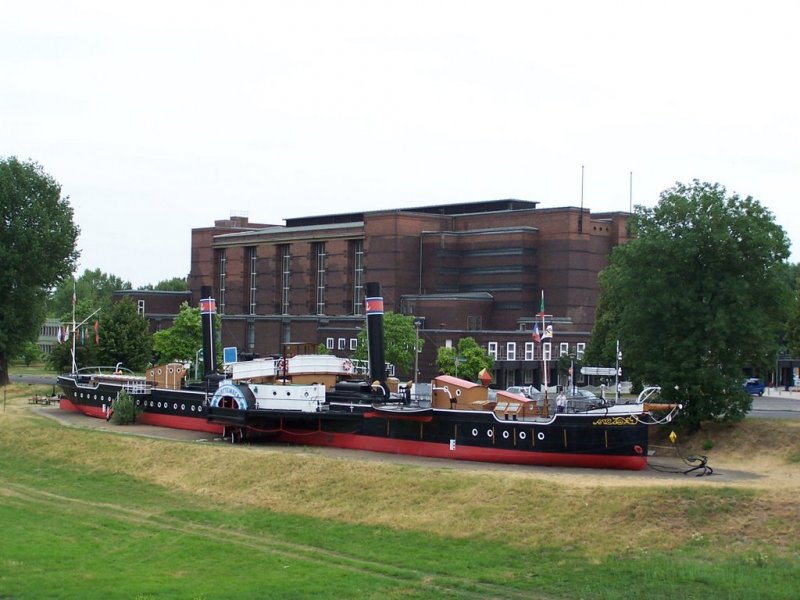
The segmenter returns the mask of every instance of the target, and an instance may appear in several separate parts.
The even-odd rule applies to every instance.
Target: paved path
[[[787,419],[800,419],[800,392],[794,391],[786,391],[782,388],[767,388],[764,396],[754,396],[752,409],[748,416],[753,417]]]

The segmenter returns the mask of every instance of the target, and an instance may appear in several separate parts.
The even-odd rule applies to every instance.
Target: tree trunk
[[[6,352],[0,352],[0,386],[5,386],[9,384],[8,362]]]

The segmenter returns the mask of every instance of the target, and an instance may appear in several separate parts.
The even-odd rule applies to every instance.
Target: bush
[[[137,408],[133,399],[127,392],[122,391],[114,402],[111,420],[114,424],[120,425],[135,424],[137,416],[141,411]]]

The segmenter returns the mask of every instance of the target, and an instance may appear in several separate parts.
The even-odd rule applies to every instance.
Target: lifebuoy
[[[349,359],[344,359],[342,363],[342,368],[345,372],[349,373],[353,371],[353,364],[351,360]]]
[[[276,365],[276,369],[281,372],[285,370],[286,366],[286,362],[284,358],[280,358],[279,360],[278,358]]]

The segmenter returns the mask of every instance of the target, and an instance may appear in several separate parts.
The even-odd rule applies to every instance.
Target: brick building
[[[363,289],[366,281],[380,281],[387,310],[416,316],[425,345],[419,361],[421,382],[435,375],[436,349],[470,335],[497,358],[495,380],[499,387],[541,382],[542,351],[552,360],[548,381],[553,381],[554,361],[563,353],[581,353],[591,331],[598,292],[597,273],[606,266],[611,248],[627,239],[627,213],[594,213],[574,207],[539,209],[536,202],[509,199],[460,204],[293,218],[280,225],[250,223],[246,217],[235,217],[192,231],[190,288],[196,303],[202,284],[213,288],[223,320],[223,344],[263,355],[278,353],[283,342],[325,343],[337,354],[347,355],[355,346],[355,339],[363,323]],[[555,335],[551,344],[534,344],[530,335],[544,289],[547,318],[554,325]]]
[[[126,290],[119,290],[112,293],[112,301],[116,302],[124,298],[128,297],[136,304],[138,313],[144,316],[148,320],[150,332],[154,332],[171,327],[176,317],[180,312],[180,307],[184,302],[192,304],[192,291]]]

